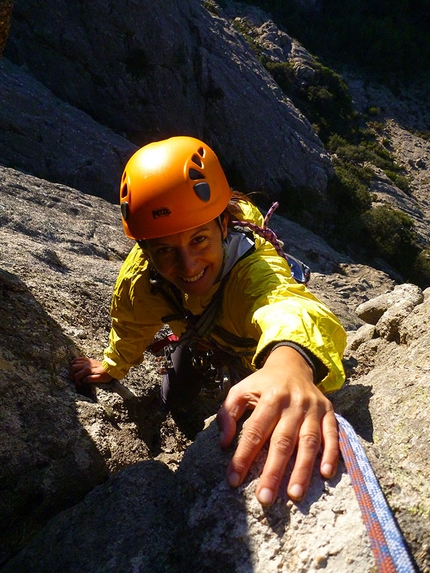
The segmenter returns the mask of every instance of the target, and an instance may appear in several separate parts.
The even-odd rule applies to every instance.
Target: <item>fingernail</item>
[[[271,505],[273,502],[273,492],[268,488],[262,488],[258,495],[259,502],[263,505]]]
[[[333,465],[329,464],[330,463],[326,463],[322,466],[321,470],[324,475],[328,477],[332,477],[334,473],[334,470]]]
[[[301,500],[304,494],[304,490],[302,486],[298,484],[295,484],[290,487],[288,492],[290,497],[294,499]]]
[[[228,475],[228,482],[231,487],[236,487],[239,485],[240,481],[240,477],[238,473],[234,472],[233,472]]]

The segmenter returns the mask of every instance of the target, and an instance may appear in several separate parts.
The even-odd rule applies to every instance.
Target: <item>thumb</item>
[[[224,403],[218,412],[216,419],[219,431],[219,436],[220,446],[224,448],[228,447],[232,441],[236,433],[237,425],[235,418],[229,413]]]

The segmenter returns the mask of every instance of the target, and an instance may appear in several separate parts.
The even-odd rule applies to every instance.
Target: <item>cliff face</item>
[[[227,570],[306,572],[325,563],[325,571],[373,572],[374,562],[353,490],[342,463],[335,478],[325,483],[315,469],[308,500],[294,505],[281,490],[279,501],[270,511],[262,510],[253,494],[265,453],[259,458],[243,488],[232,492],[223,477],[231,452],[219,450],[214,424],[193,441],[205,418],[216,412],[220,400],[202,397],[191,417],[175,420],[160,408],[158,364],[149,356],[120,383],[78,394],[68,376],[70,360],[79,354],[100,357],[108,336],[110,295],[117,274],[131,244],[122,231],[118,208],[99,198],[9,169],[0,167],[2,206],[0,213],[0,335],[2,342],[0,349],[0,432],[8,438],[0,441],[0,523],[1,559],[7,572],[128,571],[133,564],[140,573],[156,571],[216,570],[220,563]],[[275,229],[313,269],[310,288],[334,310],[350,333],[350,343],[344,360],[350,380],[333,398],[336,410],[348,419],[358,432],[404,534],[422,571],[429,571],[429,470],[427,460],[430,427],[426,413],[429,395],[429,294],[412,285],[396,286],[383,272],[359,265],[330,249],[323,240],[288,220],[276,216]]]
[[[169,2],[169,10],[149,2],[111,4],[47,3],[42,6],[34,0],[23,0],[15,5],[5,58],[0,61],[1,102],[0,111],[0,163],[75,188],[117,203],[118,183],[124,164],[137,147],[151,140],[185,133],[206,139],[219,155],[232,185],[242,191],[258,191],[262,200],[284,199],[293,201],[305,191],[306,197],[323,196],[333,171],[330,159],[306,118],[293,106],[258,58],[292,69],[295,87],[319,88],[313,58],[302,45],[283,31],[263,11],[248,5],[225,1],[223,10],[213,2]],[[427,171],[430,143],[421,133],[427,131],[430,114],[428,99],[418,89],[416,99],[410,88],[396,99],[388,89],[378,88],[353,76],[347,78],[355,108],[365,117],[369,109],[380,112],[372,117],[378,125],[376,136],[391,152],[411,183],[409,191],[402,190],[381,170],[369,164],[366,168],[374,172],[371,190],[375,205],[391,205],[411,216],[423,248],[428,246],[427,220],[429,215]],[[3,1],[2,33],[5,39],[12,3]],[[312,11],[318,3],[307,3]]]
[[[208,139],[229,169],[249,189],[263,187],[275,198],[286,186],[307,186],[323,194],[331,163],[308,123],[287,100],[259,64],[250,48],[215,4],[192,1],[163,3],[43,2],[23,0],[16,4],[6,58],[0,61],[0,379],[0,468],[0,564],[6,572],[124,571],[155,572],[209,571],[306,572],[323,568],[326,572],[371,573],[375,565],[350,481],[342,463],[335,479],[325,483],[315,470],[307,501],[295,505],[281,492],[279,502],[268,512],[255,503],[254,490],[265,454],[256,462],[244,487],[232,492],[223,476],[231,452],[219,451],[214,424],[194,438],[220,401],[202,397],[193,416],[185,420],[174,419],[159,408],[159,372],[150,355],[121,382],[78,394],[67,374],[72,356],[100,356],[109,332],[109,302],[114,281],[131,243],[123,234],[117,204],[118,181],[125,162],[140,143],[182,132]],[[275,214],[272,223],[289,250],[312,266],[311,289],[334,310],[350,334],[345,360],[349,382],[332,398],[335,406],[356,428],[420,570],[430,572],[428,444],[430,429],[427,413],[430,387],[429,293],[411,285],[396,285],[385,273],[357,263],[329,247],[320,237]],[[383,181],[375,191],[415,217],[421,237],[428,238],[428,146],[395,123],[387,123],[385,133],[417,184],[408,198]],[[262,26],[258,12],[255,23],[262,44],[274,57],[295,59],[300,78],[307,77],[307,51],[278,31],[272,21]],[[360,85],[354,92],[365,108],[386,97]]]
[[[332,170],[330,160],[310,125],[285,96],[258,61],[250,46],[216,7],[193,0],[163,3],[124,1],[120,3],[98,2],[82,3],[50,0],[42,5],[35,0],[24,0],[15,6],[10,34],[5,54],[16,66],[23,66],[56,97],[64,123],[63,133],[74,130],[74,116],[66,118],[62,104],[66,102],[136,145],[178,134],[189,134],[206,140],[219,155],[231,180],[247,191],[263,190],[278,196],[285,186],[304,187],[323,193]],[[9,107],[17,104],[12,97],[1,110],[0,155],[8,166],[25,169],[36,175],[46,177],[36,157],[23,153],[18,157],[7,150],[11,147],[16,150],[26,128],[22,121],[18,128],[7,119]],[[105,140],[102,145],[95,144],[90,155],[94,168],[84,169],[80,181],[75,173],[73,185],[88,190],[97,167],[101,170],[110,162],[106,155],[113,145]],[[41,109],[42,103],[24,114],[44,114],[47,125],[58,112],[52,103],[50,110]],[[44,148],[47,155],[54,155],[58,137],[50,137],[45,123]],[[6,86],[20,72],[15,68],[3,76],[2,81]],[[120,173],[116,169],[111,178],[112,184],[117,184]],[[92,192],[105,196],[95,180]],[[71,146],[70,161],[80,153]],[[15,82],[11,92],[21,91]]]

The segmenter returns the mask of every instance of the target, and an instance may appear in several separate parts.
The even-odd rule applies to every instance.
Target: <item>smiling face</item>
[[[223,251],[222,240],[227,236],[227,217],[224,217],[221,229],[217,219],[193,229],[165,237],[148,240],[145,249],[157,271],[167,280],[172,283],[183,292],[192,295],[202,296],[208,293],[218,278],[222,268],[223,260]]]

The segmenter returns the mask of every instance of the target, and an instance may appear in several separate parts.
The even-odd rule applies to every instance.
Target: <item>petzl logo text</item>
[[[155,210],[152,211],[153,217],[155,219],[162,217],[168,216],[172,213],[171,212],[167,207],[163,207],[165,208],[162,208]]]

